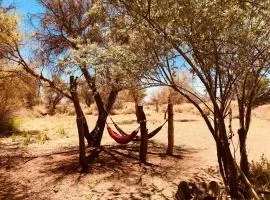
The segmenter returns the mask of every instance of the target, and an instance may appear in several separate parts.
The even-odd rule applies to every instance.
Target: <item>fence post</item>
[[[138,114],[140,121],[140,128],[141,136],[140,145],[139,160],[144,163],[146,163],[146,159],[148,142],[148,138],[146,124],[146,118],[145,114],[143,110],[143,106],[138,106]]]
[[[169,99],[168,106],[168,139],[167,154],[169,155],[173,155],[174,139],[174,127],[173,120],[174,122],[173,111],[173,105]]]

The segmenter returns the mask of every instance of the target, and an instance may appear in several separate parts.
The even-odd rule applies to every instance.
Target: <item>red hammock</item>
[[[109,134],[117,143],[122,144],[126,144],[133,140],[135,138],[139,131],[139,129],[136,130],[131,133],[132,134],[126,135],[119,135],[117,132],[113,131],[107,124],[107,129]]]

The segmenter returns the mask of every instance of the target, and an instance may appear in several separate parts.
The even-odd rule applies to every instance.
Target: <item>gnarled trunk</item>
[[[90,75],[86,67],[82,67],[81,69],[83,73],[89,87],[92,91],[98,110],[98,118],[96,122],[96,124],[94,128],[89,135],[85,136],[90,138],[89,139],[90,145],[96,147],[100,147],[101,142],[108,115],[110,112],[118,94],[119,90],[117,90],[113,88],[112,89],[109,95],[106,106],[104,103],[99,92],[97,90],[95,83],[95,78]],[[85,126],[85,131],[89,128]]]
[[[102,101],[96,101],[97,105],[98,109],[98,118],[96,122],[96,124],[94,128],[91,132],[90,134],[92,139],[91,144],[91,145],[95,147],[99,147],[101,143],[102,138],[106,123],[107,118],[112,108],[118,94],[118,90],[116,90],[112,89],[109,95],[105,109]]]
[[[85,119],[82,110],[80,106],[79,101],[77,94],[77,89],[76,78],[75,81],[73,76],[71,76],[70,79],[70,90],[72,98],[72,102],[73,102],[76,114],[76,119],[78,132],[79,140],[79,162],[82,168],[82,172],[83,171],[87,170],[88,166],[85,153],[84,131],[84,127]]]

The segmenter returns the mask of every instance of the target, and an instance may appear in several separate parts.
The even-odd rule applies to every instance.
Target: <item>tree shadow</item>
[[[12,124],[6,121],[0,121],[0,138],[5,138],[10,136],[16,131],[12,125]]]
[[[6,175],[1,178],[0,195],[0,199],[4,198],[11,199],[23,199],[31,195],[27,192],[27,188],[31,187],[35,184],[40,184],[43,190],[33,196],[40,199],[50,193],[59,191],[55,187],[61,187],[58,185],[64,182],[72,187],[79,184],[85,184],[85,181],[92,177],[95,177],[91,184],[84,186],[89,188],[89,195],[103,199],[116,199],[122,195],[126,195],[127,199],[150,199],[150,196],[157,195],[165,199],[170,197],[163,196],[163,189],[155,185],[155,181],[147,182],[149,180],[161,180],[169,183],[183,171],[181,164],[186,158],[197,152],[197,149],[191,149],[175,146],[174,151],[174,156],[170,156],[166,155],[166,145],[153,141],[149,141],[148,154],[148,163],[143,164],[138,161],[139,153],[139,143],[134,143],[126,145],[119,145],[115,146],[109,145],[104,145],[96,160],[95,158],[90,165],[89,173],[85,174],[78,173],[78,152],[77,147],[73,147],[62,149],[61,152],[53,152],[49,154],[26,156],[14,155],[14,157],[10,156],[8,162],[14,164],[8,164],[9,168],[18,168],[29,165],[34,165],[38,173],[33,177],[26,177],[31,179],[31,183],[23,185],[17,184],[16,180],[9,179],[9,173],[1,173]],[[97,189],[106,182],[105,188]],[[135,189],[130,191],[130,187]],[[5,165],[0,167],[7,167]],[[51,186],[55,186],[53,189]]]
[[[17,182],[12,180],[10,176],[1,173],[0,176],[0,183],[1,181],[0,188],[0,199],[7,200],[13,200],[11,199],[22,200],[28,198],[29,196],[27,193],[28,187]]]

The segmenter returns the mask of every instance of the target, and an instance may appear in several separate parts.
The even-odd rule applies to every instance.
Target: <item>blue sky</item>
[[[24,32],[28,32],[32,30],[34,30],[29,22],[29,15],[32,14],[36,14],[41,12],[42,11],[42,7],[40,6],[36,0],[3,0],[3,6],[12,5],[16,8],[16,11],[19,15],[21,19],[21,23],[20,27]]]

